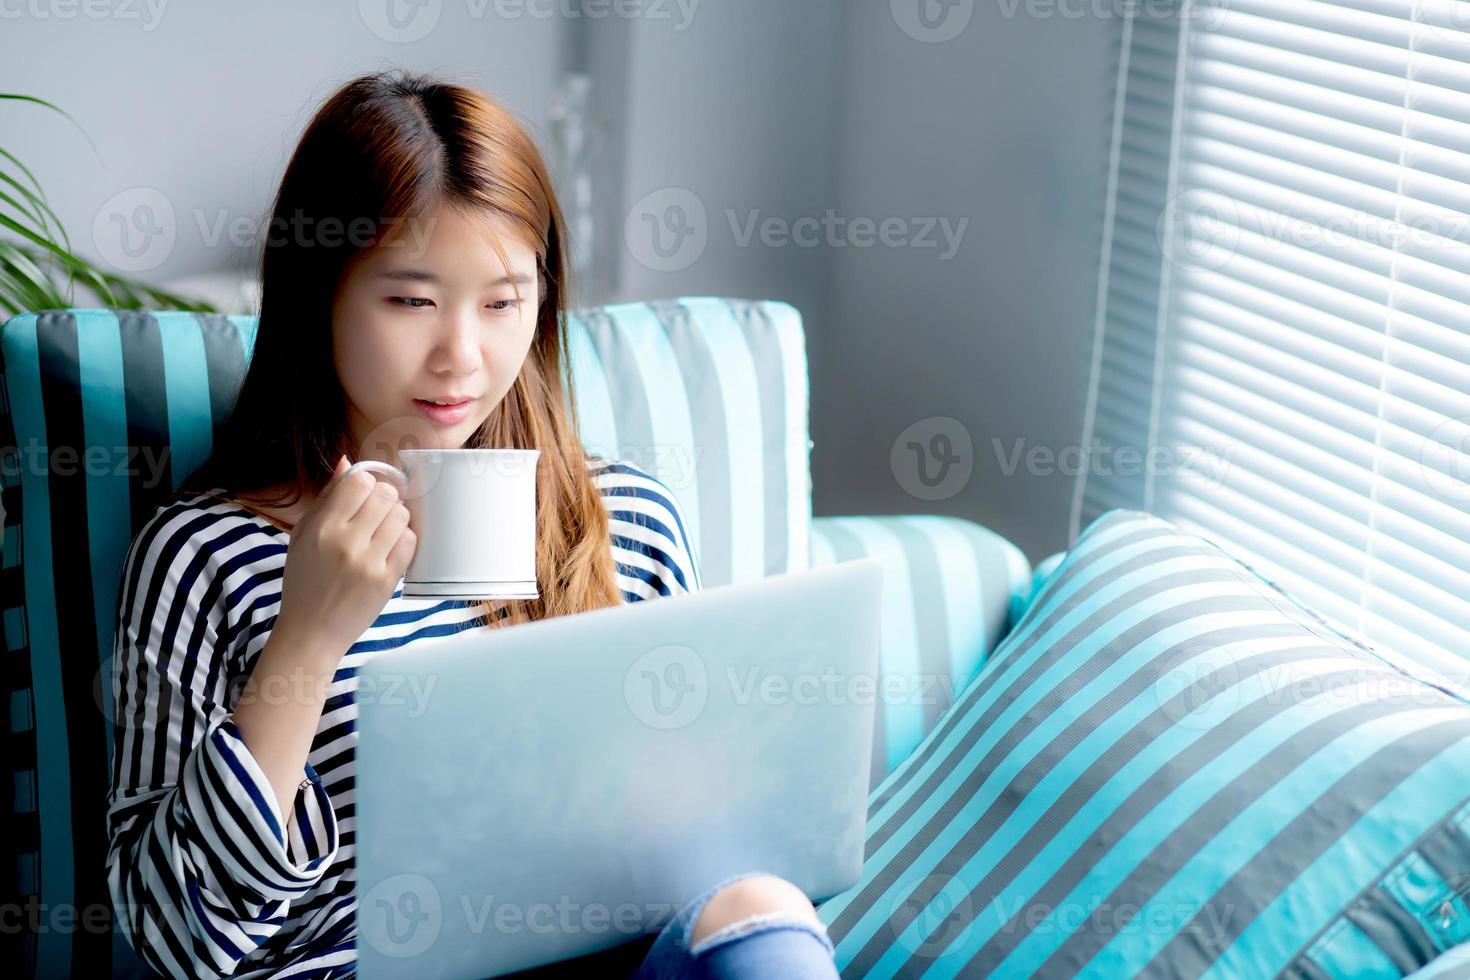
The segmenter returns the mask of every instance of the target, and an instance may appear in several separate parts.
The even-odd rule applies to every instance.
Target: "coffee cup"
[[[404,449],[396,454],[401,465],[367,459],[350,465],[343,478],[361,469],[383,475],[397,482],[410,513],[410,526],[417,536],[417,548],[404,577],[402,596],[409,598],[523,599],[539,598],[536,574],[536,472],[540,450],[471,448],[467,449]]]

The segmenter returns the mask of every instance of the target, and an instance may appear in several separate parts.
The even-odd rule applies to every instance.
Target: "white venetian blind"
[[[1122,21],[1114,140],[1093,376],[1083,442],[1090,459],[1077,490],[1073,529],[1112,506],[1144,508],[1220,541],[1329,618],[1377,645],[1467,681],[1470,669],[1470,0],[1220,0],[1182,5],[1169,16],[1138,14]]]

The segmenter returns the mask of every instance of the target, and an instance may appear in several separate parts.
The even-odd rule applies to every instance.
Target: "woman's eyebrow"
[[[399,269],[386,271],[378,274],[377,278],[396,281],[414,281],[438,284],[441,278],[430,271],[417,269]],[[522,273],[503,276],[496,280],[486,283],[486,287],[490,287],[508,284],[527,285],[532,281],[529,275]]]

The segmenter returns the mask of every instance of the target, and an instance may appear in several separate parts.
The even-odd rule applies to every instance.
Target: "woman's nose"
[[[473,314],[453,313],[444,325],[436,349],[436,369],[458,374],[471,373],[480,366],[479,326],[473,319]]]

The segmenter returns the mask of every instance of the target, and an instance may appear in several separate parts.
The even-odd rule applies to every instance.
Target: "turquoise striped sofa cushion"
[[[879,676],[875,685],[875,732],[870,777],[874,786],[916,748],[1010,629],[1030,595],[1032,576],[1029,563],[1018,547],[996,532],[962,519],[936,515],[818,517],[812,523],[812,561],[815,566],[873,556],[882,562],[884,577]]]
[[[808,370],[800,315],[788,304],[707,298],[685,298],[604,307],[572,315],[569,324],[569,357],[576,389],[578,422],[588,451],[637,463],[664,482],[679,498],[694,544],[705,588],[808,568],[810,552],[811,501]]]
[[[1470,704],[1444,679],[1399,669],[1398,662],[1343,637],[1216,546],[1138,511],[1110,511],[1088,526],[1016,626],[923,742],[870,795],[865,868],[858,886],[821,904],[845,977],[1407,976],[1470,935],[1465,896],[1470,877]]]
[[[253,344],[256,322],[252,317],[68,309],[13,317],[0,331],[0,458],[5,530],[1,571],[5,641],[0,730],[7,738],[0,792],[0,833],[15,844],[13,866],[0,869],[0,904],[39,902],[112,921],[103,873],[106,844],[104,810],[112,745],[110,664],[118,580],[131,535],[181,480],[210,454],[216,431],[229,412]],[[589,451],[635,461],[666,482],[680,497],[706,588],[808,567],[811,537],[807,370],[800,317],[783,303],[694,298],[587,309],[568,318],[569,367],[578,390],[577,417]],[[0,929],[0,971],[10,975],[130,976],[140,965],[120,932],[109,929]]]

